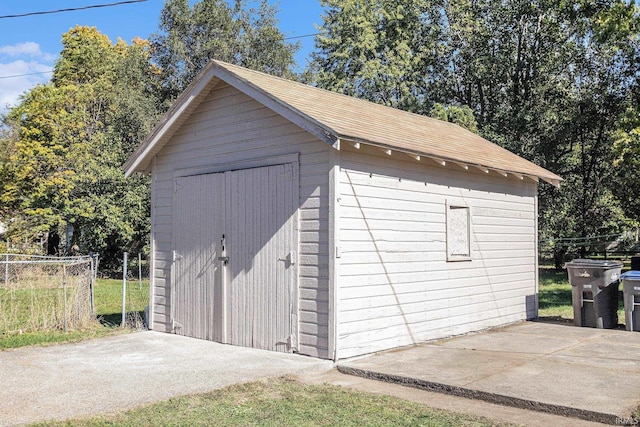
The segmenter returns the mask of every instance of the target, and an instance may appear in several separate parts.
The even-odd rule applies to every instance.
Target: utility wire
[[[304,35],[296,36],[285,37],[284,40],[300,39],[301,38],[314,37],[325,33],[323,32],[319,32],[321,33],[308,34]]]
[[[2,76],[0,76],[0,79],[5,79],[21,77],[29,76],[34,75],[39,75],[44,74],[51,73],[54,71],[52,70],[47,70],[49,71],[38,72],[28,73],[16,75]]]
[[[39,15],[52,14],[66,12],[85,10],[97,8],[100,8],[116,6],[128,4],[139,3],[149,1],[147,0],[128,0],[105,4],[91,5],[81,7],[73,8],[69,8],[46,11],[28,12],[29,13],[9,15],[0,16],[0,19],[15,18],[31,16]]]
[[[608,235],[590,236],[585,236],[570,238],[557,238],[541,239],[539,243],[570,244],[578,245],[591,243],[596,242],[607,242],[624,236],[624,234],[606,234]]]

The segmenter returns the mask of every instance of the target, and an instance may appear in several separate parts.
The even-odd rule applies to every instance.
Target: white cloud
[[[39,44],[32,42],[24,42],[13,45],[9,45],[0,47],[0,54],[3,54],[15,57],[20,56],[39,57],[42,53]]]
[[[19,44],[0,46],[0,56],[15,58],[33,58],[45,62],[50,62],[55,59],[55,55],[42,52],[39,44],[34,42],[24,42]]]
[[[22,42],[17,44],[0,46],[0,115],[4,114],[12,107],[18,104],[20,95],[37,84],[42,84],[46,83],[50,80],[52,67],[57,56],[42,51],[39,44],[34,42]]]
[[[0,63],[0,115],[6,113],[8,109],[16,105],[20,96],[27,90],[38,84],[43,84],[49,81],[51,74],[52,65],[38,61],[32,61],[16,60],[8,63]]]

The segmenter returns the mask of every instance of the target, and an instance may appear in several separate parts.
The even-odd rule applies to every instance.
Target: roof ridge
[[[326,92],[342,97],[349,100],[349,102],[357,102],[365,104],[365,105],[388,109],[398,114],[406,114],[415,116],[421,118],[436,121],[468,130],[457,124],[439,119],[423,114],[418,113],[379,103],[340,92],[320,87],[294,80],[285,77],[274,75],[248,68],[245,68],[238,65],[219,60],[210,60],[213,62],[225,68],[234,68],[243,72],[247,72],[280,80],[288,84],[293,84],[303,88]]]

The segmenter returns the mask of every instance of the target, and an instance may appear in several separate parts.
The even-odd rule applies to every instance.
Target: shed
[[[454,124],[406,112],[213,60],[195,79],[123,167],[127,176],[137,172],[152,174],[150,327],[156,330],[236,345],[301,354],[336,360],[510,323],[537,316],[537,187],[539,178],[557,186],[562,178]]]

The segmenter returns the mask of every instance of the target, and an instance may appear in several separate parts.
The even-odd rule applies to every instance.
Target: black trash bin
[[[623,292],[625,316],[625,322],[626,330],[631,331],[640,331],[640,271],[629,271],[621,275],[621,279],[623,283]]]
[[[608,329],[616,328],[618,323],[617,311],[618,307],[618,299],[619,279],[623,264],[617,261],[582,259],[575,259],[565,264],[568,271],[569,281],[572,287],[572,297],[574,316],[574,325]]]

